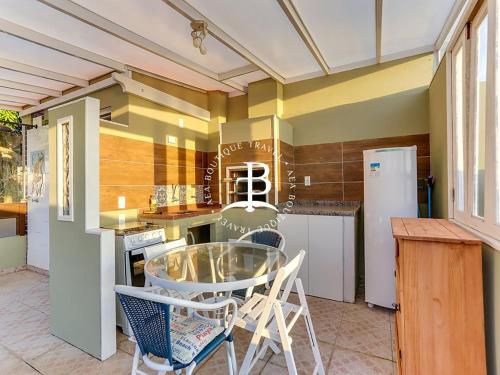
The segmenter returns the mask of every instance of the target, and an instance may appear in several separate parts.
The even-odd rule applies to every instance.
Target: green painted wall
[[[269,139],[273,138],[273,130],[272,126],[273,122],[273,115],[236,121],[229,123],[222,124],[221,128],[222,132],[222,144],[246,141],[251,140],[256,140]]]
[[[363,139],[377,138],[426,133],[429,131],[428,118],[428,86],[432,77],[432,55],[427,54],[331,75],[285,85],[284,90],[284,111],[283,116],[294,128],[294,145],[316,144]]]
[[[269,78],[260,81],[254,82],[248,86],[248,117],[252,118],[270,115],[276,115],[282,117],[284,105],[283,100],[284,90],[283,85]]]
[[[227,116],[227,121],[229,122],[236,121],[248,118],[248,95],[244,94],[246,95],[241,95],[233,97],[228,97]]]
[[[0,238],[0,270],[18,267],[26,265],[26,236],[12,236],[10,237],[6,237]]]
[[[435,178],[434,190],[432,195],[433,205],[433,216],[442,218],[448,216],[448,167],[447,138],[447,112],[446,89],[446,58],[443,58],[435,74],[429,89],[429,121],[430,143],[431,167],[431,173]]]
[[[50,255],[50,277],[49,281],[51,314],[50,319],[51,333],[98,358],[101,352],[100,331],[100,237],[85,233],[85,111],[84,99],[71,104],[49,111],[49,150],[50,166],[56,167],[56,123],[58,119],[73,114],[73,126],[74,148],[73,152],[74,200],[74,222],[57,221],[57,214],[56,173],[50,173],[50,191],[49,195]]]

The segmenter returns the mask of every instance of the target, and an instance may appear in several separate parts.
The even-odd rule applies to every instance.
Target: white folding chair
[[[302,249],[297,256],[284,267],[278,270],[276,278],[268,296],[256,293],[238,310],[238,318],[235,324],[239,327],[254,333],[240,371],[240,375],[248,375],[258,359],[263,357],[269,347],[280,345],[284,353],[289,374],[296,375],[297,371],[291,345],[293,340],[289,335],[298,319],[303,315],[313,354],[316,363],[313,374],[325,374],[320,352],[314,331],[310,313],[301,280],[296,277],[306,252]],[[287,302],[293,284],[295,283],[300,303],[297,305]],[[279,297],[280,289],[286,280],[286,284],[281,297]],[[262,338],[264,340],[261,348],[258,347]],[[288,324],[285,323],[290,316],[291,318]]]
[[[282,251],[285,246],[285,239],[283,234],[277,230],[269,228],[270,229],[257,229],[249,232],[240,237],[236,242],[251,242],[269,246],[277,248]],[[237,302],[240,306],[242,301],[247,301],[251,296],[254,291],[254,286],[245,290],[234,291],[232,295],[236,297]],[[265,293],[262,287],[257,287],[257,292]],[[266,282],[265,286],[266,290],[270,288],[270,284]]]

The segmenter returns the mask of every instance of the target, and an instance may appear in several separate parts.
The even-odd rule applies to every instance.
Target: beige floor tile
[[[315,366],[315,361],[308,337],[294,337],[292,344],[292,350],[294,357],[296,367],[299,374],[311,374]],[[319,341],[319,346],[324,368],[327,369],[330,361],[333,350],[333,345]],[[286,368],[286,362],[283,353],[277,355],[273,355],[270,360],[270,363]]]
[[[98,360],[67,343],[63,343],[54,349],[40,356],[29,362],[35,369],[45,375],[70,375],[93,374],[99,374],[101,369],[102,363]]]
[[[333,353],[331,364],[328,370],[328,374],[337,375],[341,374],[344,375],[393,375],[393,362],[391,361],[344,349],[336,348]]]
[[[130,373],[135,344],[129,341],[125,335],[117,330],[117,342],[119,350],[116,355],[106,361],[102,362],[49,334],[49,294],[48,277],[29,271],[23,271],[6,275],[0,275],[0,355],[0,374],[31,374],[36,373],[45,375],[72,374],[120,375]],[[362,293],[358,293],[355,305],[311,297],[307,299],[325,368],[336,374],[392,374],[393,363],[378,357],[393,359],[394,314],[388,310],[378,308],[372,309],[367,308]],[[314,365],[306,329],[301,317],[291,332],[294,341],[293,348],[299,373],[309,375]],[[259,361],[251,374],[287,374],[283,355],[275,356],[269,349],[264,359]],[[225,347],[222,347],[199,367],[197,374],[217,375],[227,373]],[[238,365],[241,366],[253,333],[235,327],[233,333]],[[298,303],[298,295],[291,293],[289,302]]]
[[[228,374],[228,368],[226,356],[226,350],[224,345],[213,355],[201,364],[201,365],[195,372],[196,374],[203,375]],[[269,353],[264,360],[259,360],[255,365],[251,372],[251,375],[256,375],[260,373],[266,364],[269,359],[270,355]],[[246,354],[240,351],[236,351],[238,370],[240,369],[243,362],[244,356]]]
[[[381,307],[375,306],[373,308],[369,308],[366,303],[362,302],[361,303],[351,304],[345,304],[344,311],[343,320],[354,322],[364,322],[381,327],[385,329],[389,329],[390,319],[390,310]]]
[[[124,340],[117,340],[117,345],[118,349],[130,355],[134,355],[136,343],[129,340],[128,337]]]
[[[284,375],[288,374],[288,373],[287,369],[279,366],[270,362],[264,367],[260,375]]]
[[[397,357],[396,358],[397,344],[397,340],[396,325],[395,321],[392,321],[391,319],[390,329],[391,327],[391,336],[392,356],[392,360],[395,361],[396,361]]]
[[[2,332],[0,335],[0,343],[19,356],[26,360],[32,359],[54,348],[62,343],[62,341],[49,333],[49,324],[47,315],[32,309],[26,312],[26,311],[16,314],[16,319],[12,319],[2,327]]]
[[[0,374],[6,374],[27,375],[38,374],[36,371],[19,358],[10,352],[6,349],[0,346]]]
[[[122,351],[117,351],[117,353],[105,361],[101,362],[100,366],[100,370],[99,374],[106,375],[126,375],[130,374],[132,366],[132,356]]]
[[[340,347],[353,350],[387,359],[392,360],[391,338],[390,329],[377,326],[367,322],[368,321],[355,322],[345,321],[343,320],[341,324],[337,338],[336,343]]]

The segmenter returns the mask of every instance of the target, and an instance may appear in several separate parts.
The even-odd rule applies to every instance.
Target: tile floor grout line
[[[335,347],[342,350],[347,351],[348,351],[364,355],[370,357],[387,361],[394,363],[396,362],[393,360],[375,355],[370,353],[364,352],[357,350],[341,346],[341,345],[336,344]]]

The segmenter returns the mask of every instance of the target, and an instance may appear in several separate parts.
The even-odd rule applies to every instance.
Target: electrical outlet
[[[168,138],[168,144],[177,144],[177,137],[169,135]]]
[[[118,199],[118,209],[125,209],[126,205],[126,200],[125,196],[119,196]]]
[[[311,181],[310,176],[304,176],[304,182],[305,186],[309,186],[311,185]]]
[[[184,128],[184,121],[181,117],[180,119],[179,117],[178,124],[180,128]]]
[[[119,217],[119,225],[124,225],[126,221],[126,215],[124,214],[120,214]]]

